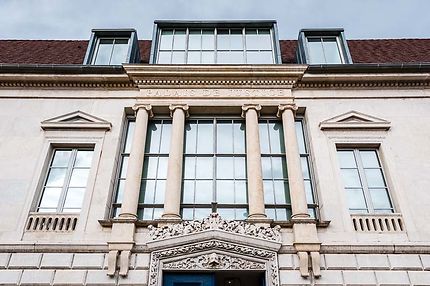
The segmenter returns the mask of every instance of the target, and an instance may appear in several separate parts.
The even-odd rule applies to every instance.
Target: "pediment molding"
[[[105,120],[84,112],[78,110],[74,112],[69,113],[45,120],[41,122],[41,128],[44,130],[60,130],[64,129],[93,130],[105,130],[107,131],[111,129],[111,123]]]
[[[374,130],[389,130],[391,126],[391,122],[371,115],[366,114],[356,111],[349,111],[349,112],[342,114],[320,122],[319,126],[321,130],[361,130],[365,129]]]

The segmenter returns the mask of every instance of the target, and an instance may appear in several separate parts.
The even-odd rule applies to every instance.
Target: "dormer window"
[[[278,42],[276,35],[276,23],[272,21],[240,22],[229,23],[209,22],[194,23],[156,21],[155,26],[156,32],[153,40],[152,57],[152,63],[163,64],[273,64],[280,63],[280,54]]]
[[[128,30],[92,30],[92,35],[88,47],[85,59],[83,64],[98,65],[120,65],[124,63],[135,63],[140,62],[140,57],[137,37],[137,33],[133,28]]]
[[[297,54],[299,63],[314,64],[339,64],[352,63],[352,61],[344,35],[343,29],[317,30],[304,29],[300,31],[298,49]]]

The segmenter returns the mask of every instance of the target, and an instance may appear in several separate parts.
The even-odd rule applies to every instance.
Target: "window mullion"
[[[113,53],[115,44],[115,40],[116,41],[114,37],[112,40],[112,45],[109,58],[109,65],[110,65],[112,58]]]
[[[70,184],[72,174],[73,170],[73,166],[74,166],[77,154],[78,149],[72,149],[72,153],[69,162],[66,173],[66,178],[65,176],[64,182],[59,201],[57,208],[57,212],[63,212],[65,201],[67,195],[67,191]]]
[[[364,167],[361,158],[360,150],[358,149],[354,149],[354,153],[356,160],[360,179],[363,190],[364,196],[366,201],[367,209],[368,207],[368,212],[374,213],[374,209],[370,194],[370,192],[368,186],[367,178],[366,177]]]

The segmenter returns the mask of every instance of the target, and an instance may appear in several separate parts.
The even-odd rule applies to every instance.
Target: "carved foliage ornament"
[[[208,230],[220,230],[232,233],[246,235],[262,239],[279,242],[281,241],[280,228],[279,226],[271,227],[258,226],[242,221],[232,221],[224,220],[216,213],[212,213],[209,217],[202,220],[184,221],[180,223],[161,227],[149,226],[150,232],[150,238],[154,241],[184,235],[197,233]]]

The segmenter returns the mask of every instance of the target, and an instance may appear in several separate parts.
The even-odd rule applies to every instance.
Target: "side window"
[[[377,149],[359,148],[353,148],[343,149],[337,149],[338,156],[344,187],[347,194],[349,209],[351,213],[394,213],[393,205],[389,195],[389,192]]]
[[[59,213],[74,212],[80,212],[86,188],[93,155],[93,150],[85,148],[59,148],[55,149],[48,169],[43,187],[42,194],[37,208],[37,212],[55,212]]]

